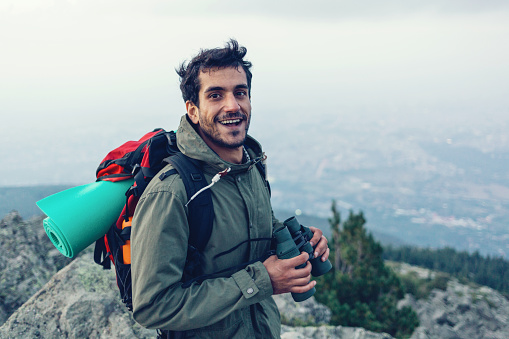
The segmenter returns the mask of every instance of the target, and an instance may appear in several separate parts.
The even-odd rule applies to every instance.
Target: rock
[[[101,266],[94,263],[92,253],[87,252],[53,276],[51,280],[12,315],[0,329],[0,338],[58,338],[62,337],[77,338],[153,338],[157,335],[154,330],[146,330],[134,322],[132,315],[122,303],[119,297],[113,270],[103,270]]]
[[[284,339],[357,339],[392,339],[393,337],[385,333],[377,333],[368,331],[362,328],[356,328],[339,326],[335,327],[334,326],[306,327],[293,327],[282,325],[282,333],[281,338]]]
[[[24,222],[17,212],[13,211],[0,221],[0,325],[17,309],[35,293],[60,269],[71,261],[59,253],[55,248],[45,233],[42,223],[44,217],[40,217]]]
[[[399,302],[398,307],[411,306],[418,315],[420,325],[412,334],[411,339],[445,338],[465,339],[478,338],[509,338],[509,301],[498,292],[488,287],[471,284],[467,285],[459,283],[457,279],[449,279],[445,290],[434,289],[428,298],[421,300],[417,300],[411,295],[407,294],[404,299]],[[403,263],[398,263],[392,268],[403,274],[411,274],[426,279],[438,275],[427,269],[420,268]]]
[[[120,301],[113,271],[103,269],[94,263],[92,254],[88,251],[59,272],[39,291],[14,313],[0,329],[0,338],[56,338],[60,337],[79,338],[155,338],[155,331],[142,328],[133,320],[132,315]],[[298,327],[282,326],[282,338],[327,338],[360,339],[391,339],[390,335],[370,332],[363,329],[338,326]],[[330,311],[324,306],[317,303],[313,298],[305,302],[296,304],[289,294],[276,297],[278,304],[283,306],[281,310],[282,314],[289,319],[315,319],[326,323],[330,318]]]
[[[274,298],[281,314],[282,322],[282,339],[302,339],[315,338],[320,339],[324,338],[339,339],[389,339],[393,337],[385,333],[374,333],[361,328],[356,328],[340,326],[327,326],[331,318],[331,312],[329,308],[324,305],[317,303],[314,296],[302,302],[295,302],[292,298],[290,293],[275,295]]]
[[[416,302],[415,297],[411,294],[407,294],[409,293],[405,294],[404,298],[398,301],[397,306],[398,310],[402,309],[404,307],[411,307],[412,309],[416,309]]]
[[[433,290],[428,299],[424,300],[411,301],[409,296],[405,297],[407,303],[412,304],[419,317],[420,325],[414,332],[410,338],[415,339],[440,338],[509,338],[509,301],[498,292],[490,288],[465,285],[459,283],[455,278],[448,282],[447,291]]]
[[[329,324],[331,317],[331,310],[324,305],[317,303],[313,296],[310,298],[302,302],[296,302],[292,299],[291,294],[287,293],[286,294],[276,295],[275,294],[274,299],[279,309],[282,316],[282,323],[284,324],[293,326],[298,325],[312,325]]]

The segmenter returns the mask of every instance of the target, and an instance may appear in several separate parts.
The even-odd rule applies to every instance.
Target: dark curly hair
[[[200,90],[199,72],[216,67],[220,68],[235,67],[237,70],[240,65],[246,73],[249,97],[251,96],[251,84],[252,74],[249,69],[252,65],[250,61],[242,60],[247,53],[247,49],[239,44],[236,40],[232,39],[226,43],[225,48],[220,48],[201,50],[188,64],[184,61],[176,71],[180,78],[180,87],[184,102],[190,101],[199,107],[199,99],[198,95]]]

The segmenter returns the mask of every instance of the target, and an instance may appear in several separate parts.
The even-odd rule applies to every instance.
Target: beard
[[[244,145],[245,140],[247,136],[248,131],[250,124],[250,120],[251,116],[241,112],[237,112],[235,113],[229,113],[218,116],[214,118],[213,122],[204,122],[207,120],[200,118],[201,123],[199,127],[202,133],[212,142],[216,145],[220,147],[234,149]],[[218,130],[216,125],[220,120],[233,119],[237,119],[237,118],[247,122],[246,125],[243,138],[232,141],[227,140],[226,136],[230,136],[236,139],[242,131],[236,130],[230,131],[226,133]]]

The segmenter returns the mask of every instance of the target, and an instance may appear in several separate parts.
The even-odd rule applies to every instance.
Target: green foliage
[[[362,212],[356,214],[350,211],[348,219],[341,223],[340,215],[336,208],[335,201],[332,205],[332,216],[329,220],[332,232],[332,238],[330,242],[330,258],[333,268],[328,274],[317,278],[319,288],[315,294],[316,299],[330,308],[332,312],[331,322],[336,325],[363,327],[369,330],[380,332],[386,332],[397,337],[408,337],[418,325],[418,319],[416,313],[409,308],[397,309],[397,301],[403,297],[404,289],[398,277],[385,265],[382,257],[383,249],[366,230],[364,226],[366,221]]]
[[[398,248],[393,248],[389,246],[384,249],[384,259],[395,261],[405,262],[414,265],[420,266],[434,270],[447,273],[461,281],[472,281],[479,284],[488,286],[507,295],[509,294],[509,262],[502,258],[483,257],[477,252],[470,254],[467,252],[458,252],[451,248],[435,249],[421,249],[407,246]]]
[[[444,273],[437,273],[433,278],[429,277],[424,279],[417,276],[417,273],[411,272],[406,274],[398,275],[405,293],[409,293],[413,295],[418,299],[424,299],[428,297],[433,289],[446,290],[447,284],[450,279],[449,275]]]
[[[281,314],[281,324],[294,327],[298,327],[315,326],[317,325],[315,319],[310,316],[309,319],[303,320],[305,319],[300,319],[295,317],[290,319],[288,318],[283,314]]]

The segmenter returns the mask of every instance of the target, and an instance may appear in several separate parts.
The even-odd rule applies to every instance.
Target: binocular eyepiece
[[[312,265],[312,269],[311,274],[316,277],[326,273],[333,267],[328,259],[324,263],[320,257],[314,257],[314,249],[309,242],[313,235],[313,232],[307,227],[300,225],[296,217],[292,217],[284,221],[284,226],[274,231],[274,237],[276,241],[276,252],[279,259],[288,259],[299,255],[303,250],[309,254],[309,260]],[[303,293],[292,293],[292,297],[297,303],[305,300],[312,296],[316,290],[314,287],[310,290]],[[305,267],[306,263],[296,267],[298,269]]]

